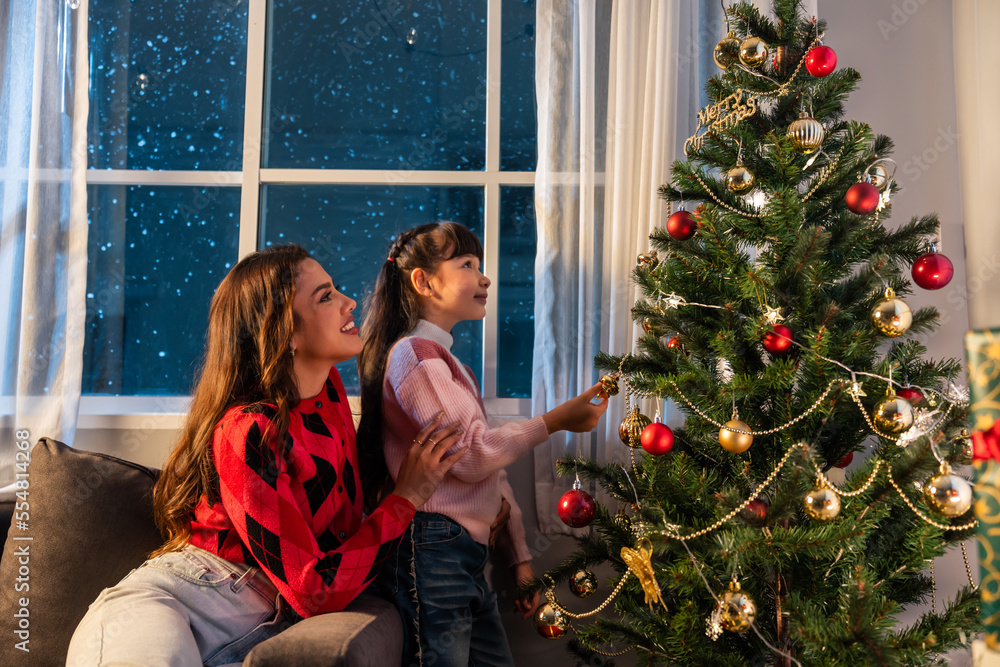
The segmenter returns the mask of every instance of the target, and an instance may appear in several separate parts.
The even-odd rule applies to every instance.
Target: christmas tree
[[[860,80],[858,71],[836,67],[836,53],[821,42],[825,23],[803,16],[799,1],[778,0],[769,19],[745,2],[726,8],[731,30],[715,49],[720,72],[706,84],[710,103],[660,194],[676,208],[631,275],[643,294],[632,313],[644,331],[633,350],[598,355],[608,392],[627,402],[620,433],[632,461],[624,465],[567,456],[559,473],[597,482],[617,506],[599,504],[577,484],[560,501],[560,517],[577,528],[594,522],[574,555],[542,578],[547,600],[536,616],[538,631],[551,638],[575,630],[571,650],[582,657],[634,649],[643,665],[930,665],[966,640],[963,632],[978,626],[978,603],[972,581],[949,602],[936,599],[930,562],[972,534],[971,486],[948,465],[971,456],[966,430],[967,392],[953,384],[961,370],[958,360],[931,360],[917,337],[935,327],[936,309],[910,310],[904,300],[915,284],[928,290],[943,287],[951,277],[951,263],[930,244],[939,231],[937,217],[928,215],[887,230],[893,184],[892,142],[863,123],[844,119],[844,102]],[[630,405],[642,397],[674,401],[687,417],[675,432]],[[613,606],[613,617],[571,613],[559,599],[565,581],[579,598],[593,595],[595,610]],[[910,627],[900,627],[894,619],[903,609],[931,601],[935,606]],[[608,562],[619,575],[600,588],[589,567]],[[857,459],[846,479],[831,482],[831,469],[845,466]]]

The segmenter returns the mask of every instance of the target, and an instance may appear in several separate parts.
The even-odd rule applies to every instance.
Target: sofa
[[[45,437],[33,447],[28,472],[28,507],[14,512],[0,562],[0,656],[0,665],[64,665],[70,637],[99,591],[118,582],[162,542],[153,521],[151,495],[159,471],[110,456],[77,450]],[[245,659],[244,666],[267,667],[279,665],[377,667],[398,664],[402,650],[402,624],[392,604],[370,595],[362,595],[344,611],[305,619],[257,646]],[[11,514],[9,505],[0,517]]]

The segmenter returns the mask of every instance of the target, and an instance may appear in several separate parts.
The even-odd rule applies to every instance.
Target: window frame
[[[152,171],[125,169],[87,169],[87,185],[180,185],[214,187],[239,187],[241,191],[238,254],[239,259],[257,249],[261,216],[261,190],[266,185],[318,185],[322,184],[383,185],[391,183],[420,186],[478,186],[484,189],[484,263],[488,270],[495,270],[499,261],[500,191],[503,186],[534,187],[535,171],[501,171],[500,101],[502,28],[502,0],[487,0],[486,145],[484,171],[474,171],[287,169],[261,168],[261,159],[265,131],[264,124],[266,49],[268,25],[268,0],[248,0],[247,58],[242,171]],[[78,428],[176,429],[182,426],[190,396],[117,396],[81,395]],[[489,299],[482,343],[484,402],[488,414],[497,417],[526,417],[531,415],[532,398],[498,398],[497,393],[497,364],[498,342],[497,299]]]

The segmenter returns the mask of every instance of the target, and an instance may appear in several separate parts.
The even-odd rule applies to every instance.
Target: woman
[[[355,357],[362,345],[351,313],[357,304],[336,290],[329,275],[302,247],[291,245],[256,252],[241,260],[221,283],[211,303],[206,356],[180,442],[167,461],[154,492],[154,513],[167,543],[117,585],[102,592],[77,629],[69,647],[68,666],[116,663],[214,666],[241,662],[253,647],[301,617],[343,609],[371,582],[414,516],[465,450],[443,456],[461,435],[456,424],[439,429],[440,414],[416,436],[393,492],[363,520],[354,425],[336,363]]]

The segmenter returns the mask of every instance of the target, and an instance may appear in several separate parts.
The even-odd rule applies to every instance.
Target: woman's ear
[[[423,268],[415,268],[410,273],[410,277],[411,285],[418,295],[428,298],[432,297],[434,293],[429,283],[429,275]]]

